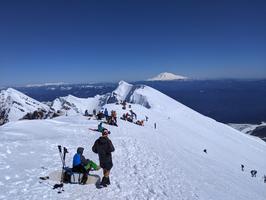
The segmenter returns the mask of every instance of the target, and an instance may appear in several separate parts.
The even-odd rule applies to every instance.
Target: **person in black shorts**
[[[110,179],[109,177],[110,171],[113,166],[112,159],[112,154],[110,153],[114,152],[115,149],[111,141],[108,137],[109,132],[107,131],[109,130],[105,130],[102,132],[102,136],[97,139],[94,144],[92,148],[92,150],[93,152],[98,154],[101,168],[103,169],[103,177],[101,183],[101,184],[103,187],[107,187],[107,185],[110,185]]]

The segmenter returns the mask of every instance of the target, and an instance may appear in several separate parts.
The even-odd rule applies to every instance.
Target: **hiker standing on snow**
[[[115,149],[111,141],[108,137],[108,132],[109,131],[105,130],[102,132],[102,136],[96,140],[92,148],[92,150],[93,152],[98,154],[101,168],[103,168],[103,175],[104,175],[102,179],[101,184],[103,187],[107,187],[107,185],[110,185],[110,180],[109,176],[111,168],[113,167],[111,151],[112,153]]]
[[[104,111],[104,115],[106,119],[107,121],[108,119],[109,114],[108,111],[106,107]]]
[[[256,177],[257,171],[255,170],[251,170],[250,172],[252,177]]]
[[[244,166],[245,165],[241,164],[241,170],[244,171]]]
[[[148,121],[148,117],[146,116],[145,115],[145,120]]]

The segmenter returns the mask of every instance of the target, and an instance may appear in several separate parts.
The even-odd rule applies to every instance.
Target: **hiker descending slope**
[[[108,132],[109,131],[105,130],[102,132],[102,136],[96,140],[92,148],[92,150],[93,152],[98,154],[100,163],[100,165],[103,169],[103,175],[104,175],[102,179],[101,184],[103,187],[107,187],[107,185],[110,185],[110,180],[109,176],[111,168],[113,167],[111,151],[112,153],[115,149],[111,141],[108,137]]]
[[[88,173],[91,169],[98,170],[100,169],[100,167],[92,161],[88,159],[85,158],[83,154],[84,148],[82,147],[78,147],[77,149],[77,153],[74,155],[73,160],[73,166],[72,171],[75,172],[83,173],[83,177],[82,178],[81,184],[85,184],[87,180],[87,175]]]

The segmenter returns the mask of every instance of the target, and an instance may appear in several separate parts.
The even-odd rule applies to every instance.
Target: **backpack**
[[[63,175],[63,182],[66,183],[71,183],[71,177],[73,173],[71,168],[66,167],[64,170]]]

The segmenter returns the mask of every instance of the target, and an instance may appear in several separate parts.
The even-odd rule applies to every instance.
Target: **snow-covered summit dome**
[[[165,81],[180,80],[185,80],[189,78],[183,76],[172,74],[174,73],[164,72],[162,73],[161,73],[158,75],[152,78],[148,79],[148,81]]]

